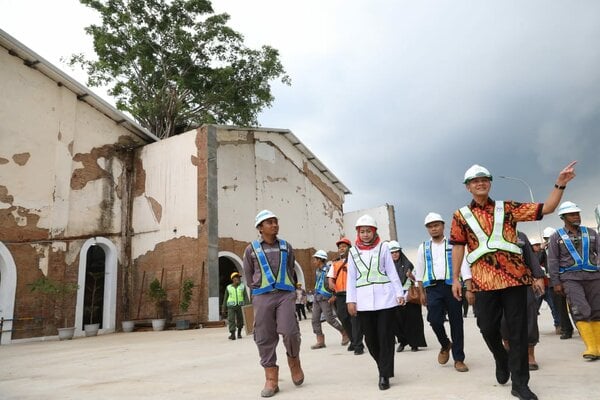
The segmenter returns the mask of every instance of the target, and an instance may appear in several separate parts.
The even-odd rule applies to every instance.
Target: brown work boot
[[[533,345],[529,345],[528,348],[528,360],[529,370],[533,371],[534,370],[538,370],[539,366],[536,361],[535,358],[534,350],[535,346]]]
[[[304,378],[304,374],[301,365],[299,355],[296,357],[287,357],[288,363],[290,369],[292,380],[295,386],[299,386],[303,384]]]
[[[266,380],[265,385],[261,392],[261,397],[271,397],[279,391],[278,382],[278,366],[273,367],[265,367],[265,372]]]
[[[311,349],[318,349],[325,348],[326,346],[324,340],[324,335],[322,334],[318,334],[316,335],[317,341],[317,343],[311,346]]]
[[[438,355],[438,363],[443,365],[447,363],[449,359],[451,347],[452,347],[452,342],[449,342],[446,346],[442,347]]]
[[[341,335],[342,333],[342,338],[341,345],[344,346],[348,345],[349,342],[350,344],[350,339],[348,335],[345,330],[342,330]]]
[[[456,370],[459,372],[465,372],[469,371],[469,369],[466,364],[462,361],[455,361],[454,366],[455,370]]]

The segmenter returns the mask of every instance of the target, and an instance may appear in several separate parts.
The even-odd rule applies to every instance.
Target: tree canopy
[[[258,125],[257,116],[262,109],[271,105],[274,98],[271,92],[270,82],[277,79],[286,84],[291,84],[275,48],[265,45],[259,50],[247,48],[242,35],[226,25],[230,17],[227,13],[215,14],[210,0],[80,0],[81,3],[100,12],[102,25],[90,25],[84,29],[92,38],[97,59],[91,60],[80,54],[71,55],[70,65],[81,65],[87,72],[90,87],[108,86],[110,95],[115,97],[117,108],[130,114],[143,126],[159,137],[164,138],[204,123],[231,124],[246,126]]]

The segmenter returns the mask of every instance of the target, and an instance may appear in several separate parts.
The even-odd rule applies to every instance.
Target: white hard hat
[[[475,164],[472,166],[465,172],[464,179],[463,183],[467,183],[471,180],[475,178],[484,177],[486,177],[492,180],[492,176],[488,170],[484,167],[477,164]]]
[[[439,222],[445,223],[445,222],[441,215],[437,213],[433,212],[431,212],[427,214],[424,220],[424,224],[426,227],[428,223],[434,222],[441,221]]]
[[[363,226],[367,226],[377,228],[377,223],[375,219],[372,216],[368,215],[362,215],[356,222],[355,227],[357,228]]]
[[[540,245],[542,242],[542,240],[536,237],[531,239],[530,238],[530,243],[532,246],[535,245]]]
[[[401,247],[398,241],[392,240],[390,242],[389,240],[388,246],[390,251],[393,252],[401,250]]]
[[[255,227],[257,227],[265,220],[271,218],[277,218],[277,217],[274,213],[269,210],[266,210],[266,209],[261,211],[256,215],[255,220]]]
[[[327,253],[323,250],[319,250],[315,252],[312,257],[319,258],[325,260],[329,259],[328,258]]]
[[[557,214],[560,216],[561,215],[569,213],[581,212],[581,209],[574,203],[570,201],[565,201],[559,206]]]
[[[544,238],[548,238],[553,235],[556,231],[554,228],[550,227],[546,227],[543,231],[542,235],[543,235]]]

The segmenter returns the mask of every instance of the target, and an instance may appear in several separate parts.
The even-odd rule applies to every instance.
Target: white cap
[[[542,240],[536,237],[531,239],[530,238],[530,243],[532,246],[535,245],[540,245],[542,242]]]
[[[360,217],[359,217],[355,224],[356,229],[357,228],[363,226],[367,226],[377,228],[377,223],[376,221],[372,216],[368,215],[364,215]]]
[[[428,223],[434,222],[441,221],[439,222],[445,223],[444,219],[442,218],[440,214],[433,212],[431,212],[427,214],[424,221],[424,225],[427,226]]]
[[[472,166],[465,172],[464,179],[463,183],[467,183],[471,180],[475,178],[484,177],[486,177],[492,180],[492,176],[488,170],[484,167],[477,164],[475,164]]]
[[[312,257],[319,258],[325,260],[329,259],[328,258],[327,253],[323,250],[319,250],[315,252]]]
[[[550,227],[546,227],[543,231],[542,235],[544,238],[548,238],[557,231],[554,228]]]
[[[401,247],[398,241],[392,240],[390,242],[389,240],[388,246],[390,251],[393,252],[401,250]]]
[[[559,206],[557,214],[560,216],[561,215],[569,213],[581,212],[581,209],[574,203],[570,201],[565,201]]]
[[[266,209],[261,211],[256,215],[255,220],[255,227],[257,227],[265,220],[271,218],[277,218],[277,217],[274,213],[269,210],[266,210]]]

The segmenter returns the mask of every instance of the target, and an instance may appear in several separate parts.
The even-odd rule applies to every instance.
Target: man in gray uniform
[[[279,332],[282,335],[293,382],[297,387],[304,382],[304,375],[301,367],[299,355],[301,341],[299,328],[295,313],[295,292],[296,280],[294,272],[295,261],[292,246],[284,240],[277,238],[279,229],[277,216],[268,210],[263,210],[256,215],[255,226],[259,231],[261,238],[250,243],[244,252],[243,265],[246,281],[251,290],[254,313],[254,337],[260,357],[260,364],[265,369],[266,383],[261,393],[261,397],[270,397],[279,391],[278,382],[278,372],[276,348],[279,340]]]

